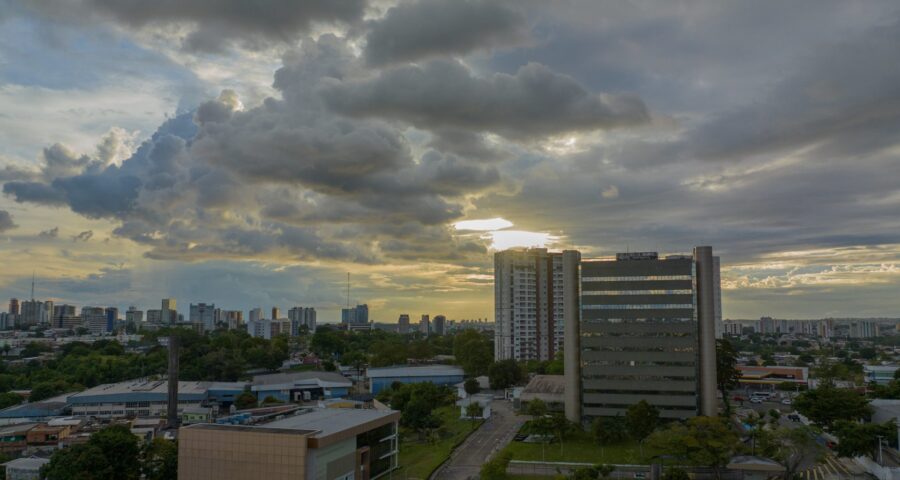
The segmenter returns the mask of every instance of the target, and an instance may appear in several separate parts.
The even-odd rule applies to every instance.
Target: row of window
[[[632,310],[655,309],[693,309],[693,304],[626,304],[624,305],[582,305],[582,309],[587,310]]]
[[[637,352],[641,353],[656,352],[664,352],[687,353],[695,352],[693,346],[669,348],[665,347],[623,347],[609,346],[607,347],[593,347],[583,348],[582,351],[587,352]]]
[[[645,318],[612,318],[590,319],[583,319],[582,322],[592,324],[621,323],[682,323],[696,320],[691,317],[647,317]]]
[[[695,397],[697,392],[689,391],[676,391],[654,390],[645,390],[593,389],[586,389],[583,390],[583,394],[604,394],[627,395],[641,395],[664,396],[687,397]]]
[[[628,281],[648,281],[671,280],[691,280],[693,279],[692,275],[653,275],[649,276],[609,276],[587,277],[582,277],[582,282],[605,282]]]
[[[629,404],[620,404],[598,403],[584,403],[583,408],[598,408],[617,409],[626,410],[633,405]],[[695,406],[677,406],[655,405],[656,410],[693,412],[697,410]]]
[[[584,375],[582,378],[589,380],[613,380],[636,381],[657,381],[661,380],[672,381],[695,381],[697,377],[691,376],[675,376],[653,375]]]
[[[674,290],[606,290],[584,291],[581,293],[584,295],[608,295],[612,296],[625,295],[687,295],[693,293],[691,289],[676,289]]]
[[[662,362],[658,361],[644,361],[636,360],[620,361],[598,360],[592,360],[588,361],[582,361],[582,367],[598,367],[615,366],[638,367],[694,367],[696,363],[691,361],[687,362],[669,361]]]

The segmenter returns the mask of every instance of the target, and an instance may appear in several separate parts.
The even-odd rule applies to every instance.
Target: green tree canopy
[[[627,426],[632,436],[639,440],[643,440],[653,432],[659,424],[660,418],[659,409],[649,404],[646,400],[642,400],[636,404],[630,406],[627,410],[625,418]]]
[[[689,419],[686,424],[673,422],[665,429],[656,431],[647,438],[648,445],[665,455],[670,456],[681,464],[712,467],[718,479],[720,475],[721,468],[725,466],[737,450],[740,443],[739,437],[730,427],[725,419],[716,417],[697,416]]]
[[[599,444],[603,445],[616,444],[625,441],[628,437],[628,430],[625,419],[626,418],[619,416],[613,417],[597,417],[592,421],[591,428],[591,433],[593,437]]]
[[[491,363],[488,371],[488,375],[490,383],[492,389],[505,389],[520,383],[523,381],[524,376],[520,367],[514,360],[509,359]]]
[[[178,450],[177,442],[160,438],[156,438],[147,444],[142,451],[142,470],[145,480],[168,480],[177,478]]]
[[[493,345],[492,341],[482,334],[475,330],[467,329],[456,335],[453,341],[453,353],[457,362],[469,376],[478,376],[483,375],[487,372],[493,358]]]
[[[836,421],[843,419],[850,420],[862,419],[872,414],[868,399],[854,390],[838,388],[829,383],[825,383],[818,388],[801,393],[793,402],[796,409],[811,420],[819,425],[830,429]]]
[[[479,393],[480,389],[479,382],[474,378],[467,378],[464,383],[464,390],[467,395],[473,395]]]
[[[841,420],[834,423],[834,432],[839,440],[837,451],[839,456],[852,458],[867,455],[874,458],[877,452],[879,437],[890,440],[896,437],[896,423],[892,420],[881,424],[875,423],[862,424],[846,420]]]
[[[137,480],[141,473],[141,450],[136,436],[125,425],[111,425],[100,430],[92,435],[87,443],[59,450],[51,457],[51,461],[42,470],[42,476],[48,480]]]

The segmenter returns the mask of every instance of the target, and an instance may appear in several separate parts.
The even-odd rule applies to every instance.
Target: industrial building
[[[270,480],[292,480],[375,479],[385,477],[397,466],[399,412],[391,410],[320,408],[259,425],[194,424],[179,429],[178,476],[179,480],[241,480],[249,478],[264,478]]]
[[[352,386],[352,382],[342,375],[331,372],[309,371],[305,372],[294,372],[258,375],[253,378],[251,390],[260,401],[270,396],[284,402],[299,402],[323,399],[337,398],[346,396]]]
[[[368,368],[366,374],[370,381],[370,393],[376,394],[382,390],[389,388],[395,382],[404,383],[414,383],[429,382],[439,385],[454,385],[464,380],[464,373],[462,368],[449,365],[430,365],[426,366],[416,366],[412,367],[406,366],[375,368]]]
[[[628,407],[644,400],[657,408],[663,418],[684,418],[700,415],[713,416],[717,414],[715,346],[717,317],[721,316],[720,292],[718,286],[718,259],[712,255],[712,247],[696,247],[692,255],[674,255],[661,258],[654,252],[618,254],[614,260],[581,261],[581,314],[567,316],[565,357],[566,387],[565,412],[570,420],[581,423],[594,417],[624,415]]]
[[[150,416],[165,416],[167,407],[167,381],[142,379],[111,384],[104,384],[69,396],[68,400],[73,416],[89,416],[103,418]],[[212,405],[230,406],[236,396],[243,392],[246,384],[241,382],[202,382],[180,381],[178,385],[178,411],[188,406]]]

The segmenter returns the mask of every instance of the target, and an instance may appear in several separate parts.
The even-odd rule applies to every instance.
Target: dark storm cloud
[[[323,95],[331,109],[349,116],[392,118],[404,121],[420,128],[438,129],[453,128],[479,131],[487,130],[513,138],[520,138],[639,125],[649,120],[648,110],[638,97],[630,95],[602,94],[591,93],[571,77],[557,73],[542,65],[531,63],[522,67],[513,75],[498,73],[481,78],[457,61],[435,60],[422,65],[403,66],[382,72],[374,79],[351,82],[330,82],[323,90]]]
[[[4,210],[0,210],[0,234],[6,231],[17,227],[17,225],[15,224],[11,215],[8,211]]]
[[[365,0],[307,0],[300,2],[289,0],[279,0],[269,1],[262,5],[241,0],[165,0],[148,2],[139,0],[79,0],[58,5],[54,2],[38,2],[27,6],[53,18],[67,20],[71,17],[90,20],[100,20],[110,18],[130,28],[169,24],[186,23],[194,26],[183,39],[183,47],[190,50],[219,52],[230,42],[238,41],[246,48],[261,48],[272,42],[293,42],[317,23],[341,24],[354,23],[360,20],[365,9]]]
[[[365,57],[369,65],[381,65],[397,62],[404,62],[445,55],[462,55],[475,50],[515,44],[528,37],[524,16],[502,2],[490,0],[422,0],[398,5],[389,9],[383,18],[373,22],[366,38]]]

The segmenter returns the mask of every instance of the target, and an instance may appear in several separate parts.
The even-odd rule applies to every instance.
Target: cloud
[[[384,17],[372,23],[366,38],[365,58],[369,65],[382,65],[398,62],[406,62],[448,55],[462,55],[473,51],[517,44],[528,38],[527,26],[523,15],[501,2],[489,0],[421,0],[401,4],[389,9]]]
[[[57,238],[59,233],[59,227],[54,227],[45,231],[41,231],[37,236],[42,239],[50,239]]]
[[[438,129],[452,128],[479,131],[486,130],[517,139],[566,133],[576,131],[589,131],[639,125],[649,121],[649,114],[643,102],[636,96],[590,92],[571,77],[554,72],[544,65],[533,63],[523,66],[513,75],[497,73],[481,78],[457,61],[437,60],[420,65],[408,65],[384,71],[374,78],[360,81],[329,81],[323,89],[324,99],[331,108],[347,116],[367,118],[376,117],[397,119],[421,128]]]
[[[602,198],[611,199],[618,198],[619,194],[619,191],[616,185],[611,185],[603,190],[601,193]]]
[[[93,236],[93,231],[89,230],[85,231],[83,231],[78,234],[71,237],[73,242],[77,242],[79,241],[86,242],[92,238]]]
[[[0,233],[4,232],[17,227],[17,226],[14,222],[12,217],[8,211],[4,210],[0,210]]]
[[[292,43],[317,24],[351,24],[360,20],[365,8],[365,0],[311,0],[300,2],[288,0],[278,0],[267,2],[264,7],[251,5],[241,0],[216,1],[210,0],[166,0],[148,3],[137,0],[76,0],[62,6],[38,3],[28,7],[52,19],[71,21],[70,16],[83,21],[98,22],[111,19],[128,28],[169,27],[168,33],[172,33],[172,27],[181,27],[174,30],[180,35],[184,49],[193,51],[220,52],[235,42],[245,48],[260,49],[274,43]]]

